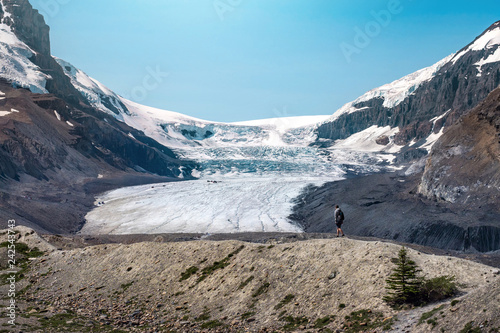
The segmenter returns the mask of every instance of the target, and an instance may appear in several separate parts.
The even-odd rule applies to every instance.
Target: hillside
[[[396,256],[401,246],[378,241],[369,242],[343,238],[336,239],[257,244],[238,241],[198,241],[169,243],[149,242],[129,244],[106,244],[69,250],[57,250],[26,229],[20,229],[23,236],[20,241],[48,250],[47,254],[33,261],[31,268],[17,288],[24,288],[20,311],[24,314],[17,319],[23,330],[34,332],[77,332],[118,329],[122,331],[149,332],[165,331],[188,332],[210,331],[231,332],[241,331],[262,332],[284,329],[309,332],[332,331],[345,327],[346,332],[366,331],[381,332],[384,326],[389,331],[400,332],[404,330],[412,332],[457,332],[469,325],[475,328],[481,327],[484,332],[499,331],[500,277],[498,269],[458,258],[425,254],[411,249],[408,254],[422,268],[424,276],[454,275],[462,286],[462,293],[456,300],[398,312],[391,309],[382,300],[385,290],[385,280],[393,268],[391,258]],[[439,306],[439,310],[429,317],[431,321],[418,324],[421,316]],[[352,312],[365,313],[363,319],[353,316]],[[380,328],[368,328],[372,323],[376,323]]]

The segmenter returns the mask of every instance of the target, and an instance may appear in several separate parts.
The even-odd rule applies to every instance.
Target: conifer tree
[[[413,304],[417,305],[420,299],[419,295],[423,283],[423,279],[417,275],[421,272],[421,271],[413,260],[409,259],[406,248],[402,247],[398,254],[398,258],[394,258],[393,261],[397,266],[393,271],[393,272],[386,280],[388,293],[383,299],[392,306],[396,307],[405,304]]]

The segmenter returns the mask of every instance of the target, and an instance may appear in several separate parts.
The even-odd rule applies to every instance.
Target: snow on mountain
[[[159,142],[167,146],[176,148],[203,147],[267,146],[306,146],[315,140],[313,131],[315,125],[329,116],[322,116],[286,117],[231,123],[214,122],[195,118],[178,113],[145,106],[122,98],[120,99],[130,112],[123,116],[123,120],[129,125],[142,131]]]
[[[443,66],[450,62],[454,55],[454,53],[431,66],[417,71],[402,78],[369,91],[355,100],[344,105],[330,117],[327,121],[333,121],[338,118],[343,114],[356,112],[367,108],[366,107],[358,108],[356,106],[357,104],[377,98],[382,98],[384,101],[383,106],[387,108],[392,108],[396,106],[409,96],[423,83],[432,79]]]
[[[64,72],[70,79],[73,85],[87,100],[92,106],[102,111],[113,115],[118,119],[120,119],[121,115],[126,114],[127,110],[120,101],[120,97],[108,88],[96,80],[92,78],[68,62],[56,57],[53,57],[62,68]]]
[[[489,49],[500,46],[500,21],[497,22],[484,33],[477,38],[469,45],[455,55],[452,59],[453,65],[462,57],[467,53],[471,51],[479,51],[485,49]]]
[[[390,126],[382,127],[374,125],[365,130],[355,134],[344,140],[337,140],[334,145],[334,148],[339,149],[346,149],[363,152],[379,152],[381,151],[389,153],[398,153],[402,147],[397,145],[393,141],[394,135],[399,132],[399,128],[391,128]],[[389,143],[382,145],[377,143],[378,138],[386,136]]]
[[[46,89],[46,82],[50,77],[42,72],[39,67],[32,63],[30,60],[36,53],[18,38],[13,32],[10,26],[4,23],[6,18],[10,18],[10,14],[3,9],[5,14],[2,23],[0,23],[0,77],[10,82],[14,86],[28,89],[34,93],[49,93]],[[3,2],[1,2],[3,8]]]
[[[231,146],[270,146],[307,145],[315,140],[313,130],[315,124],[328,118],[328,116],[287,117],[232,123],[213,122],[192,117],[179,113],[142,105],[126,99],[118,95],[68,62],[61,59],[55,58],[75,87],[87,100],[91,105],[102,111],[107,113],[144,133],[165,146],[183,149],[187,148]]]

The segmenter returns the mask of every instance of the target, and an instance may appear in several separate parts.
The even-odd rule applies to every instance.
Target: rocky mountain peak
[[[347,104],[334,114],[330,120],[320,125],[317,130],[319,144],[333,144],[337,140],[341,140],[374,126],[381,128],[387,127],[391,135],[388,145],[395,144],[401,147],[401,157],[419,158],[427,153],[444,128],[450,126],[460,117],[480,103],[492,91],[500,85],[500,21],[493,24],[470,43],[459,51],[429,67],[406,76],[401,79],[370,91],[354,101]],[[379,149],[384,149],[382,144]]]
[[[6,25],[10,26],[15,35],[22,41],[28,45],[32,50],[45,56],[50,56],[50,40],[49,35],[50,29],[43,17],[37,10],[32,7],[28,0],[1,0],[2,5],[0,9],[0,21]]]

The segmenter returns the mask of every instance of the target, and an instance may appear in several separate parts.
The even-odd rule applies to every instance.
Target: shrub
[[[190,266],[186,271],[181,274],[181,279],[180,277],[179,282],[181,282],[188,279],[193,275],[197,273],[199,269],[195,266]]]
[[[455,276],[441,276],[427,280],[422,284],[420,294],[422,302],[426,303],[430,303],[435,302],[446,299],[452,297],[458,293],[458,287],[455,281]]]
[[[397,266],[386,281],[387,283],[388,294],[383,299],[390,305],[395,308],[399,307],[406,304],[411,305],[423,305],[429,303],[435,302],[449,298],[457,294],[459,290],[454,276],[442,276],[430,279],[426,279],[418,276],[420,270],[414,261],[409,260],[405,246],[399,251],[398,258],[393,259]]]

